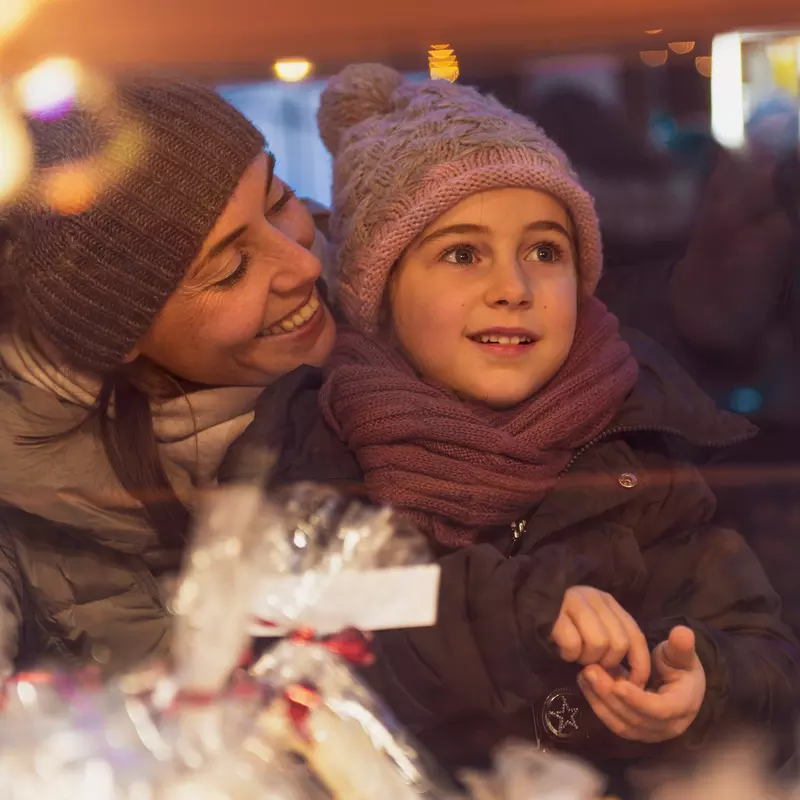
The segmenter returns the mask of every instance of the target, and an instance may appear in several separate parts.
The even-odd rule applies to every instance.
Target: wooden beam
[[[352,61],[379,60],[407,69],[425,70],[427,49],[431,43],[451,43],[462,61],[506,64],[545,52],[572,52],[586,48],[647,47],[654,41],[643,31],[661,27],[669,40],[700,39],[731,28],[800,26],[800,4],[795,0],[587,0],[440,0],[281,0],[43,0],[40,6],[13,36],[0,43],[0,70],[6,74],[22,70],[49,55],[71,55],[96,68],[115,72],[137,66],[197,74],[216,79],[266,77],[275,58],[301,56],[310,59],[323,74]]]

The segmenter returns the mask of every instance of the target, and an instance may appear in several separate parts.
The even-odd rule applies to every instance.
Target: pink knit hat
[[[601,274],[602,258],[599,226],[592,199],[579,185],[564,154],[535,124],[473,89],[441,81],[409,82],[393,69],[379,65],[352,65],[330,80],[322,96],[318,116],[321,137],[334,158],[332,240],[338,251],[338,298],[349,322],[369,336],[377,333],[381,304],[389,274],[403,252],[431,222],[471,194],[498,188],[530,188],[544,191],[563,201],[576,227],[581,291],[586,296],[593,294]]]

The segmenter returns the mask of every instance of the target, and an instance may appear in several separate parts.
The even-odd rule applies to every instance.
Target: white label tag
[[[291,609],[296,606],[298,593],[303,591],[302,578],[297,576],[276,576],[261,579],[257,586],[253,609],[255,619],[251,626],[250,634],[261,637],[276,637],[285,635],[298,625],[311,628],[317,633],[323,635],[333,634],[347,627],[354,627],[362,631],[370,631],[431,626],[436,622],[440,573],[440,567],[434,563],[416,566],[387,568],[359,571],[344,571],[332,577],[326,577],[310,608],[304,609],[296,623],[289,621],[279,611],[283,608]]]

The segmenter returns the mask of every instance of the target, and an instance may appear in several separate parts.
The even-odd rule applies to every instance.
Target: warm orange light
[[[669,49],[679,55],[684,55],[689,53],[695,48],[695,42],[691,41],[689,42],[672,42],[668,44]]]
[[[45,177],[43,184],[44,201],[58,214],[67,215],[77,214],[87,210],[92,204],[97,196],[100,188],[97,173],[88,162],[78,162],[55,169]]]
[[[22,106],[30,115],[47,117],[53,115],[59,115],[74,103],[77,97],[82,76],[80,65],[71,58],[50,57],[19,77],[16,82],[16,90]]]
[[[710,56],[695,57],[695,66],[698,73],[704,77],[709,78],[711,77],[712,67],[712,60]]]
[[[310,74],[312,67],[311,63],[305,59],[283,59],[275,62],[274,69],[276,76],[281,80],[287,82],[298,82],[303,80]]]
[[[26,128],[18,117],[0,96],[0,205],[5,200],[13,197],[17,190],[21,188],[29,172],[32,162],[32,146]]]
[[[776,42],[767,46],[767,54],[775,84],[780,89],[794,97],[800,92],[800,68],[798,64],[798,40],[793,39]]]
[[[660,29],[655,29],[647,30],[644,32],[648,35],[655,35],[663,32],[663,28],[658,28]]]
[[[10,36],[33,12],[37,3],[33,0],[3,0],[0,4],[0,39]]]
[[[459,67],[457,58],[454,51],[449,44],[444,44],[440,45],[432,45],[428,53],[429,57],[428,61],[430,77],[435,80],[440,79],[455,82],[459,76]]]
[[[667,62],[668,56],[668,50],[649,50],[647,51],[642,51],[638,54],[643,63],[650,67],[658,67],[662,66]]]

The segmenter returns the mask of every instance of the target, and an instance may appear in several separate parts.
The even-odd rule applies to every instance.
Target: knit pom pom
[[[326,147],[332,155],[336,156],[344,135],[348,129],[371,117],[390,113],[393,109],[393,96],[404,80],[402,75],[393,69],[379,64],[350,65],[330,80],[321,97],[317,118],[321,137]]]

